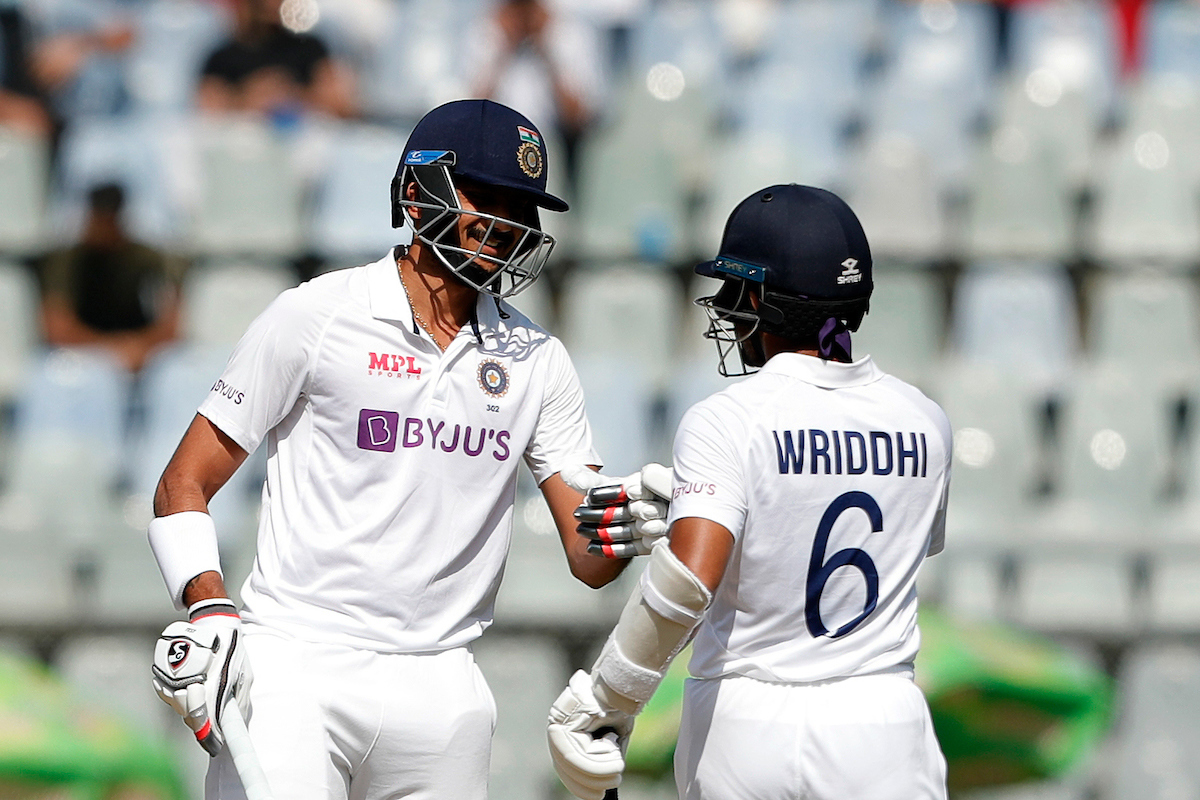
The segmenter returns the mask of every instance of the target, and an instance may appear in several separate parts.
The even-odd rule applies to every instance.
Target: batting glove
[[[624,755],[635,718],[620,711],[602,706],[595,695],[591,676],[586,671],[578,670],[572,676],[567,687],[551,707],[548,723],[548,741],[554,767],[561,781],[572,794],[581,800],[603,800],[606,791],[620,785],[625,763]]]
[[[585,500],[576,510],[577,532],[589,539],[588,552],[609,558],[622,559],[650,553],[654,542],[666,534],[668,528],[666,520],[672,487],[672,469],[653,462],[634,474],[621,479],[611,478],[589,470],[574,474],[569,482],[579,491],[585,492]]]
[[[225,745],[220,723],[226,703],[231,699],[237,702],[244,718],[249,719],[249,692],[252,676],[249,663],[244,657],[241,639],[240,619],[233,604],[227,599],[199,602],[191,608],[190,622],[174,621],[161,634],[156,645],[152,670],[152,682],[160,698],[179,714],[194,733],[199,744],[211,756],[217,755]]]

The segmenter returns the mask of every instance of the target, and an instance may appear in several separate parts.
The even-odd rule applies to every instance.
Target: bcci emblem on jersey
[[[478,382],[483,391],[494,397],[501,397],[505,395],[509,387],[509,377],[503,365],[496,361],[488,359],[480,363],[478,374]]]

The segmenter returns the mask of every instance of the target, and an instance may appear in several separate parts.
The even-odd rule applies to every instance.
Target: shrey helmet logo
[[[480,363],[478,374],[478,382],[483,391],[494,397],[501,397],[505,395],[509,387],[509,377],[503,365],[496,361],[488,359]]]
[[[167,660],[168,664],[173,671],[178,671],[186,661],[190,652],[190,642],[184,639],[175,639],[168,645]]]
[[[843,285],[849,283],[856,283],[861,281],[863,276],[861,271],[857,268],[858,260],[854,258],[847,258],[840,264],[845,268],[841,274],[837,279],[838,284]]]

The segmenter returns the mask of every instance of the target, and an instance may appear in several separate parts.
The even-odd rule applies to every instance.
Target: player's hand
[[[563,478],[574,488],[585,493],[585,500],[574,512],[578,523],[577,532],[589,539],[588,552],[618,559],[650,554],[653,543],[667,533],[666,517],[671,494],[673,474],[671,468],[652,462],[638,472],[624,478],[611,478],[589,470],[589,475],[578,473]]]
[[[548,723],[548,742],[555,770],[566,788],[579,800],[602,800],[607,790],[619,786],[625,765],[624,755],[633,726],[634,717],[616,710],[602,707],[593,692],[591,675],[579,669],[571,678],[567,687],[551,707]]]
[[[156,645],[152,670],[153,685],[161,699],[175,710],[194,733],[199,744],[213,757],[225,746],[220,723],[225,704],[232,698],[238,704],[244,718],[249,719],[249,690],[252,677],[249,663],[244,657],[241,639],[240,619],[229,605],[230,613],[215,613],[198,616],[190,622],[174,621],[161,634]]]

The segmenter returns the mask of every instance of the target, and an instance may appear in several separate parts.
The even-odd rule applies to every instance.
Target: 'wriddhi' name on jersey
[[[780,474],[843,475],[895,475],[899,477],[926,477],[928,462],[926,433],[871,431],[867,432],[809,429],[793,431],[773,431],[774,440]]]
[[[244,396],[244,392],[237,389],[221,380],[217,380],[215,384],[212,386],[210,391],[217,393],[226,398],[232,400],[235,405],[239,405],[243,402]]]

